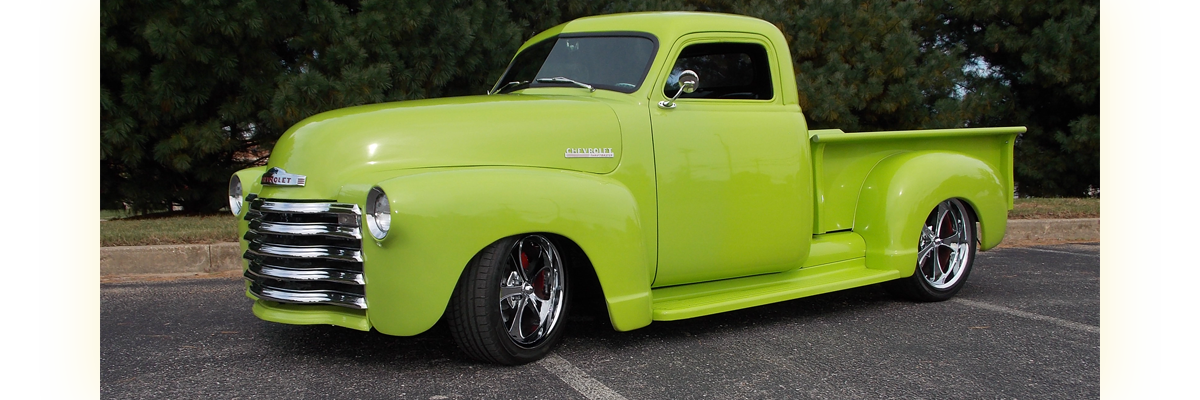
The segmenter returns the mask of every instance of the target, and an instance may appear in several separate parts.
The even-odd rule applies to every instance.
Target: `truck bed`
[[[1025,131],[1025,127],[999,127],[995,128],[974,128],[856,133],[846,133],[838,129],[814,130],[809,132],[812,153],[815,195],[814,208],[814,233],[819,234],[852,229],[860,193],[865,179],[882,160],[902,153],[928,151],[960,153],[981,160],[1003,176],[1003,182],[1008,193],[1013,192],[1012,153],[1016,135]],[[1012,208],[1012,197],[1008,196],[1007,207]]]

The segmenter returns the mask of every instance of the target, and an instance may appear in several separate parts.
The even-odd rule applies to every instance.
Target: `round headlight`
[[[242,185],[240,179],[237,175],[233,175],[229,183],[228,194],[229,192],[229,201],[230,211],[235,215],[239,215],[242,208],[244,199],[242,195]]]
[[[381,188],[375,187],[369,192],[367,200],[367,212],[366,216],[368,229],[373,237],[380,240],[386,236],[390,228],[391,219],[390,210],[390,204],[387,196]]]

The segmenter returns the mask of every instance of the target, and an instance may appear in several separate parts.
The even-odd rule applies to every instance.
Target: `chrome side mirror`
[[[683,70],[678,79],[680,86],[679,90],[671,99],[658,102],[659,107],[666,109],[671,109],[676,107],[675,100],[684,93],[693,93],[698,86],[699,79],[697,74],[691,70]]]

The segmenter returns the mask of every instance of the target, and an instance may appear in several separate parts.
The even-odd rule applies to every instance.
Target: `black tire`
[[[959,199],[950,199],[941,203],[930,213],[922,227],[919,241],[917,266],[913,276],[884,283],[884,287],[890,292],[912,300],[931,302],[948,300],[961,290],[968,278],[977,248],[976,231],[976,219],[970,209]]]
[[[489,245],[472,259],[461,277],[450,305],[448,324],[457,345],[471,357],[483,361],[507,365],[519,365],[542,359],[560,341],[569,303],[567,270],[557,246],[546,235],[526,234],[506,238]]]

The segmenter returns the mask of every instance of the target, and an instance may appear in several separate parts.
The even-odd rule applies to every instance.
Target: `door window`
[[[773,88],[766,49],[762,45],[754,43],[704,43],[691,45],[683,49],[675,64],[664,88],[664,97],[673,97],[679,91],[678,76],[685,70],[693,70],[699,77],[699,87],[692,93],[684,93],[679,98],[736,99],[769,100],[773,98]]]

